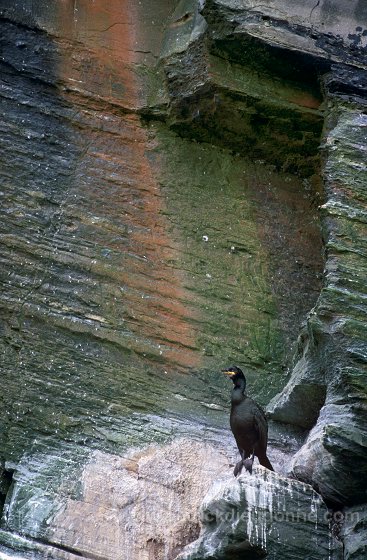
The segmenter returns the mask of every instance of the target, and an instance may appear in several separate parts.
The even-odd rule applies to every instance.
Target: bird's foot
[[[243,460],[243,465],[245,468],[249,473],[250,474],[252,474],[252,471],[254,459],[252,456],[251,458],[250,458]]]
[[[233,473],[235,477],[239,476],[241,473],[243,469],[245,466],[245,470],[251,474],[252,474],[253,460],[252,458],[248,458],[240,461],[236,464]]]
[[[243,467],[245,467],[245,470],[251,474],[252,474],[252,470],[254,461],[254,452],[250,458],[246,458],[244,457],[244,453],[242,453],[242,459],[235,465],[234,472],[234,476],[236,477],[241,474]]]
[[[244,461],[242,460],[241,460],[237,463],[236,464],[233,473],[235,477],[236,477],[240,475],[244,465]]]

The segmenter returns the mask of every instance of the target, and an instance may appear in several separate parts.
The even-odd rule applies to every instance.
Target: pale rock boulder
[[[168,560],[174,558],[184,545],[196,538],[199,532],[199,505],[214,480],[228,471],[228,458],[212,445],[181,439],[163,447],[154,446],[130,452],[122,457],[96,452],[87,463],[82,474],[80,498],[67,500],[52,521],[49,539],[53,544],[77,551],[84,556],[116,560]]]

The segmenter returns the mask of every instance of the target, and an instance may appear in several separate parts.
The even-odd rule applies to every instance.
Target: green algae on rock
[[[366,234],[366,222],[361,211],[361,206],[365,197],[363,193],[367,178],[363,152],[360,148],[365,136],[366,116],[351,104],[338,103],[334,97],[326,125],[324,142],[326,201],[323,206],[327,256],[325,275],[325,284],[314,310],[314,316],[310,319],[308,329],[311,342],[305,349],[303,360],[304,366],[296,384],[292,380],[280,398],[275,398],[269,407],[273,417],[294,422],[293,414],[296,401],[292,398],[297,387],[304,387],[306,397],[309,380],[317,377],[326,390],[325,403],[321,409],[319,417],[304,446],[294,458],[292,470],[297,477],[312,482],[325,498],[332,502],[347,504],[366,503],[367,487],[365,483],[367,450],[366,428],[367,394],[365,383],[366,373],[365,358],[367,354],[364,299],[366,271],[364,246]]]
[[[172,29],[167,32],[165,45],[161,54],[162,66],[166,76],[169,102],[168,111],[168,124],[181,135],[204,142],[216,144],[243,155],[251,154],[255,158],[264,158],[281,169],[310,176],[314,174],[318,164],[317,146],[319,142],[323,122],[320,89],[317,77],[306,72],[297,80],[279,80],[274,74],[264,71],[262,61],[255,69],[246,61],[235,59],[220,50],[212,37],[214,25],[204,26],[196,4],[196,9],[191,8],[192,17],[174,26],[174,38]],[[232,40],[238,52],[242,52],[240,34]],[[226,30],[224,23],[219,33],[225,36]],[[207,5],[203,13],[207,15],[209,9]],[[258,55],[258,48],[253,57]]]
[[[327,280],[298,346],[303,359],[273,417],[297,424],[297,411],[290,394],[303,410],[298,422],[307,430],[316,422],[320,407],[325,403],[318,423],[293,463],[293,473],[315,485],[328,499],[350,503],[362,489],[361,474],[365,468],[365,443],[363,438],[365,334],[363,321],[364,265],[364,165],[357,156],[364,144],[365,114],[347,97],[361,92],[356,67],[331,67],[340,57],[361,67],[365,35],[357,29],[350,39],[343,26],[343,40],[354,48],[342,51],[339,39],[320,30],[312,15],[327,12],[327,1],[290,4],[289,21],[281,17],[278,0],[261,12],[255,3],[226,0],[196,2],[112,0],[73,4],[38,0],[2,7],[2,101],[5,109],[1,175],[4,185],[1,228],[4,294],[0,327],[5,411],[0,422],[2,440],[0,497],[3,509],[0,549],[5,554],[58,558],[103,555],[108,544],[93,529],[97,521],[104,528],[106,508],[98,508],[99,501],[108,506],[114,525],[112,558],[116,558],[121,535],[144,534],[136,558],[176,552],[196,536],[197,524],[183,523],[173,537],[158,527],[154,536],[148,531],[150,513],[165,515],[168,501],[158,499],[171,489],[173,519],[178,519],[191,486],[187,456],[200,456],[207,480],[228,468],[234,450],[227,432],[227,390],[217,371],[220,360],[242,360],[249,369],[254,396],[266,403],[283,385],[300,324],[318,297],[322,268],[321,243],[316,206],[320,203],[318,144],[325,110],[331,117],[324,135],[325,166],[331,165],[326,186],[330,192],[322,210],[328,249]],[[146,500],[147,526],[125,518],[139,482],[139,467],[148,481],[154,480],[154,492],[139,495]],[[278,465],[298,449],[302,431],[289,448],[283,423],[273,429],[274,456]],[[342,95],[334,104],[322,106],[318,73],[330,69],[324,89]],[[345,532],[348,551],[361,550],[352,535],[359,527],[350,523]],[[91,515],[80,546],[75,528],[88,511]],[[187,437],[182,458],[178,447],[171,462],[172,440]],[[160,64],[156,67],[164,25],[171,13]],[[203,487],[199,485],[193,490],[197,506]],[[338,143],[339,134],[356,141]],[[107,495],[102,484],[110,476]],[[317,459],[315,469],[310,463],[310,454]],[[119,487],[120,473],[128,483]],[[154,457],[166,468],[155,468]],[[288,481],[291,489],[300,483]]]
[[[158,176],[167,202],[167,216],[180,246],[176,265],[188,272],[187,287],[197,300],[200,314],[196,320],[201,346],[209,367],[215,368],[218,363],[245,363],[249,369],[253,394],[266,403],[284,381],[284,372],[290,364],[289,346],[295,341],[288,334],[296,331],[305,315],[315,302],[319,286],[318,274],[321,269],[321,247],[317,244],[318,230],[317,218],[301,181],[292,175],[276,173],[271,167],[242,158],[212,144],[190,142],[169,131],[165,126],[151,126],[152,133],[157,134],[155,151],[161,163],[162,173]],[[306,267],[299,267],[300,246],[308,236],[313,236],[316,242],[311,255],[305,250],[303,257],[307,259]],[[286,225],[276,215],[278,209],[275,202],[278,198],[282,200],[282,212],[296,217],[294,231],[288,220]],[[268,229],[263,228],[264,221],[268,218],[267,211],[271,212]],[[282,311],[282,298],[287,296],[287,310]],[[301,191],[304,204],[296,201]],[[284,271],[280,270],[279,259],[284,265]],[[266,388],[263,379],[264,372],[267,377]],[[295,241],[298,248],[292,248]]]

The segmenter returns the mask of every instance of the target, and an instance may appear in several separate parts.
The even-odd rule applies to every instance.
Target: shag
[[[241,369],[235,366],[231,366],[222,372],[230,377],[234,385],[231,396],[231,402],[230,425],[242,459],[236,465],[234,469],[234,475],[237,476],[241,473],[243,466],[251,474],[255,455],[257,456],[261,465],[272,471],[274,470],[266,454],[268,433],[268,425],[264,412],[256,402],[246,395],[246,379]]]

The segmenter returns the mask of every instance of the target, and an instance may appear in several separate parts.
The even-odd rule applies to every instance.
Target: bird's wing
[[[259,447],[262,449],[266,449],[268,433],[268,426],[264,411],[257,405],[255,404],[253,412],[254,424],[256,430],[258,435],[259,443]]]

